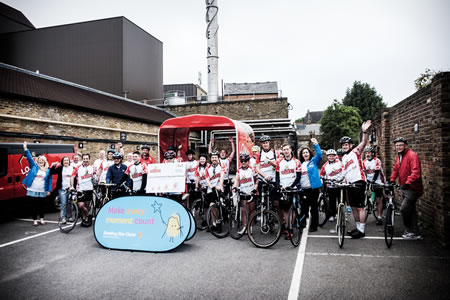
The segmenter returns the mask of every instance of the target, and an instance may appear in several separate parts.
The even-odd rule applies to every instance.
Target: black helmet
[[[167,151],[172,151],[176,152],[177,150],[178,149],[174,146],[169,146],[167,149]]]
[[[187,150],[185,154],[188,155],[190,154],[195,155],[195,151],[192,149],[188,149],[190,150]]]
[[[208,157],[207,153],[200,153],[199,155],[199,159],[201,157],[209,158]]]
[[[217,150],[213,150],[209,155],[211,156],[209,157],[214,156],[219,156],[219,152]]]
[[[142,145],[141,148],[142,149],[146,149],[150,150],[150,146],[145,144],[146,145]]]
[[[250,159],[250,157],[248,153],[241,153],[239,157],[241,162],[245,161],[249,161]]]
[[[269,141],[271,140],[270,136],[264,135],[263,134],[260,138],[260,142],[262,143],[263,142]]]
[[[364,152],[375,152],[373,147],[369,146],[367,146],[366,148],[365,146]]]
[[[123,157],[123,155],[121,153],[117,152],[115,152],[112,157],[114,159],[122,159]]]
[[[108,148],[107,153],[113,153],[113,155],[116,151],[113,149],[109,149]]]
[[[341,145],[345,143],[349,143],[353,144],[352,138],[347,136],[345,136],[340,139],[340,143]]]
[[[175,153],[172,151],[166,151],[164,154],[164,158],[167,159],[171,159],[175,158]]]
[[[344,155],[345,153],[343,149],[341,148],[340,148],[336,151],[337,153],[337,155]]]
[[[396,137],[398,138],[395,138],[393,142],[394,144],[398,142],[402,142],[406,144],[408,144],[407,140],[405,138],[401,137]]]

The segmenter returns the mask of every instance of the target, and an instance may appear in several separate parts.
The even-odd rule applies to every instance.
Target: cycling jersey
[[[301,165],[300,161],[295,158],[293,158],[289,160],[283,159],[278,161],[277,163],[276,172],[279,172],[280,179],[280,183],[282,187],[290,187],[294,182],[297,177],[297,173],[302,171],[301,170]]]
[[[265,176],[271,176],[272,178],[272,182],[275,181],[275,177],[276,167],[269,163],[269,161],[275,162],[279,160],[280,156],[278,152],[272,149],[268,151],[267,152],[263,150],[260,154],[260,160],[259,158],[260,163],[260,167]]]
[[[155,164],[156,162],[156,160],[150,155],[147,157],[142,156],[141,159],[141,164],[145,165],[144,164],[148,166],[150,164]]]
[[[361,151],[359,147],[355,147],[352,151],[342,157],[342,162],[344,166],[344,177],[348,183],[353,183],[359,181],[366,181],[366,179],[363,170],[364,170],[361,158]]]
[[[245,169],[242,168],[237,171],[236,176],[239,180],[240,189],[241,193],[248,195],[251,195],[251,193],[255,188],[256,185],[255,180],[256,173],[255,169],[249,167]]]
[[[96,161],[95,159],[93,166],[95,174],[99,169],[102,162],[106,161],[106,159],[97,159]]]
[[[114,162],[113,160],[105,160],[100,164],[99,169],[101,169],[101,174],[99,178],[99,182],[103,183],[106,182],[106,175],[109,168],[111,166],[115,163]]]
[[[192,160],[186,162],[186,183],[190,183],[195,182],[195,172],[198,166],[198,161],[194,160]]]
[[[133,191],[136,191],[141,189],[143,177],[144,174],[147,173],[147,166],[140,163],[136,164],[129,165],[125,172],[125,174],[129,176],[132,182],[132,187]]]
[[[301,164],[301,175],[300,184],[302,189],[311,188],[311,185],[308,174],[308,163],[309,162],[305,161]]]
[[[93,166],[89,165],[88,166],[80,165],[73,170],[72,176],[76,176],[77,178],[78,186],[78,190],[81,191],[88,191],[93,190],[93,185],[92,181],[94,173],[94,171]]]
[[[233,159],[229,157],[224,159],[220,158],[219,159],[219,164],[221,164],[224,168],[224,180],[228,180],[229,178],[229,174],[230,164],[232,160]]]
[[[210,182],[212,187],[217,187],[219,184],[221,175],[226,173],[225,172],[226,166],[218,164],[214,167],[213,165],[208,166],[206,170],[206,178],[208,178]],[[211,190],[208,186],[208,192],[211,192]]]
[[[260,163],[259,156],[257,153],[256,156],[251,157],[249,162],[249,166],[252,168],[256,169],[256,165]]]
[[[198,165],[195,172],[195,175],[198,179],[199,177],[199,183],[203,189],[207,187],[206,180],[206,170],[209,166],[209,164],[206,164],[206,166],[202,166]]]
[[[367,179],[372,182],[376,171],[379,170],[380,172],[379,176],[377,178],[375,183],[378,184],[383,184],[385,183],[385,179],[381,164],[381,161],[377,158],[375,157],[371,160],[367,160],[369,159],[364,160],[363,164],[367,175]]]
[[[328,161],[323,165],[320,172],[320,176],[325,178],[326,179],[340,181],[343,179],[343,163],[338,159],[336,159],[332,164]]]

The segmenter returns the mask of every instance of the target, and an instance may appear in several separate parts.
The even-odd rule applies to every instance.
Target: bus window
[[[3,177],[7,175],[8,169],[8,153],[7,148],[0,148],[0,177]]]

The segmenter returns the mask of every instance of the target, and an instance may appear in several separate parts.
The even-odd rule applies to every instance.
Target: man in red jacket
[[[396,151],[398,155],[391,178],[391,181],[395,181],[398,176],[401,187],[402,197],[401,212],[405,227],[405,233],[402,235],[404,239],[414,240],[423,239],[419,232],[417,221],[416,203],[418,198],[423,192],[423,187],[421,175],[421,166],[419,158],[417,154],[408,148],[408,142],[402,137],[398,137],[394,141]]]

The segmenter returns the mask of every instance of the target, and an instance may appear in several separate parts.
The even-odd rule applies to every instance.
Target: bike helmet
[[[352,138],[347,136],[345,136],[340,139],[340,143],[341,145],[345,143],[348,143],[353,144]]]
[[[211,156],[209,157],[215,156],[219,156],[219,152],[217,150],[213,150],[209,155]]]
[[[200,153],[199,156],[199,158],[202,157],[208,158],[208,155],[205,153]]]
[[[260,147],[255,145],[255,146],[252,147],[251,151],[254,152],[260,152]]]
[[[396,137],[398,138],[395,138],[393,142],[394,144],[398,142],[402,142],[406,144],[408,144],[407,140],[405,138],[401,137]]]
[[[367,146],[366,148],[365,146],[364,152],[375,152],[373,147],[369,146]]]
[[[142,151],[144,149],[150,150],[150,146],[148,145],[142,145],[141,147]]]
[[[270,136],[264,135],[263,134],[260,138],[260,142],[262,143],[268,141],[272,140],[271,139]]]
[[[326,153],[327,157],[329,155],[337,155],[337,152],[333,149],[329,149]]]
[[[177,150],[178,149],[174,146],[169,146],[167,149],[167,151],[172,151],[176,152]]]
[[[172,151],[166,151],[164,154],[164,158],[167,159],[174,159],[175,157],[175,153]]]
[[[343,149],[341,148],[340,147],[337,151],[337,155],[344,155],[345,153]]]
[[[113,155],[116,151],[113,149],[109,149],[108,148],[107,153],[113,153]]]
[[[123,155],[121,153],[117,152],[115,152],[112,157],[114,159],[122,159],[123,157]]]
[[[187,150],[185,154],[188,155],[190,154],[195,155],[195,151],[191,149]]]
[[[249,154],[245,153],[243,153],[239,155],[241,163],[242,162],[251,160],[250,159],[250,158]]]

